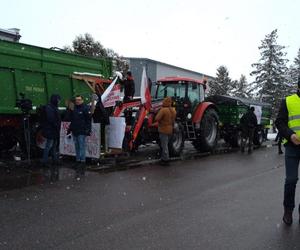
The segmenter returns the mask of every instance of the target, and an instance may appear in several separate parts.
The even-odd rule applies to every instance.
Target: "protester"
[[[254,112],[256,108],[252,107],[248,110],[248,112],[243,115],[240,120],[240,124],[242,133],[241,152],[244,152],[245,150],[247,139],[248,141],[248,152],[249,154],[252,153],[252,148],[254,135],[255,129],[257,125],[257,118]]]
[[[93,113],[93,120],[95,123],[99,123],[105,125],[109,125],[109,116],[102,102],[101,97],[102,95],[100,90],[99,87],[96,87],[97,102],[95,106],[95,109]]]
[[[161,149],[161,164],[164,165],[168,165],[169,163],[169,152],[168,147],[169,141],[173,133],[174,124],[176,116],[176,112],[174,108],[172,106],[171,108],[172,101],[170,97],[166,97],[163,101],[163,103],[162,107],[155,117],[155,119],[158,123],[158,129],[160,141]]]
[[[75,98],[75,105],[73,110],[71,110],[70,117],[70,121],[71,121],[68,133],[72,133],[74,141],[76,154],[76,178],[80,180],[80,175],[84,176],[86,167],[86,136],[89,136],[91,132],[91,114],[88,105],[84,104],[84,100],[82,96],[78,95]]]
[[[132,100],[134,96],[135,92],[135,83],[133,78],[132,75],[131,71],[129,71],[128,70],[127,75],[125,80],[121,82],[124,86],[124,101]]]
[[[298,82],[298,89],[297,93],[289,96],[282,100],[277,117],[276,121],[275,123],[279,131],[280,135],[284,138],[285,154],[285,170],[286,175],[284,189],[284,202],[283,200],[284,211],[283,220],[286,225],[291,225],[293,221],[293,211],[295,207],[295,195],[296,187],[298,179],[298,172],[300,157],[300,90],[300,76]],[[300,204],[299,206],[299,214],[300,212]]]
[[[59,172],[58,151],[58,147],[60,131],[61,119],[59,112],[58,105],[61,99],[59,95],[51,95],[50,101],[44,108],[42,116],[43,116],[43,120],[41,125],[42,129],[42,135],[46,138],[46,142],[45,147],[43,153],[43,157],[42,162],[45,167],[49,167],[48,164],[48,158],[51,150],[52,156],[52,163],[50,166],[50,177],[51,181],[56,181],[59,177]]]
[[[106,139],[105,132],[105,127],[110,124],[109,117],[109,115],[104,106],[101,99],[101,93],[102,92],[98,91],[96,92],[98,97],[94,112],[93,113],[92,115],[94,124],[95,123],[100,123],[101,127],[101,142],[104,147],[106,142],[105,139]]]

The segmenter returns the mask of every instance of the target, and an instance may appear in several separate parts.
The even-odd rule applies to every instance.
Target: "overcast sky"
[[[50,0],[1,1],[0,28],[21,28],[21,42],[46,47],[62,47],[71,43],[76,35],[88,32],[105,46],[113,49],[120,54],[130,57],[145,57],[215,76],[217,66],[226,65],[232,78],[239,78],[240,74],[248,76],[251,70],[251,64],[257,61],[259,57],[258,46],[266,34],[277,28],[279,36],[278,43],[287,46],[288,59],[293,60],[300,46],[300,0],[211,0],[206,1],[196,0],[175,1],[167,0],[118,0],[87,0],[83,1],[75,0]]]

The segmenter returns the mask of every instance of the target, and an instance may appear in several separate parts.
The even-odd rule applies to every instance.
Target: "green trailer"
[[[16,100],[20,98],[20,92],[28,99],[32,101],[33,109],[31,112],[31,117],[34,121],[35,112],[36,108],[47,103],[51,94],[55,93],[60,95],[62,99],[60,108],[63,109],[65,105],[65,101],[80,93],[88,101],[91,95],[91,90],[89,86],[85,81],[73,78],[72,75],[75,72],[86,72],[90,74],[102,75],[104,79],[112,76],[112,60],[105,58],[94,58],[82,56],[55,50],[43,48],[25,44],[9,42],[0,40],[0,152],[14,146],[16,139],[12,140],[12,135],[18,135],[22,128],[22,111],[16,104]]]
[[[258,126],[257,126],[254,140],[254,144],[261,145],[264,137],[264,130],[266,126],[270,124],[271,112],[271,106],[270,104],[244,98],[226,96],[218,95],[214,95],[207,98],[207,100],[213,102],[217,106],[220,123],[220,137],[224,139],[228,143],[235,147],[240,145],[240,137],[241,133],[240,126],[240,120],[243,115],[247,112],[249,108],[253,106],[255,108],[255,112],[258,119]]]

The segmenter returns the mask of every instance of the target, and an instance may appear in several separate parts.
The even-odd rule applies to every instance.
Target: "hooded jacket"
[[[173,132],[173,128],[176,116],[176,112],[174,108],[172,106],[171,108],[172,101],[170,97],[166,97],[163,101],[163,103],[162,107],[155,117],[155,119],[158,123],[158,129],[159,133],[161,133],[171,135]]]
[[[58,104],[60,100],[61,99],[59,95],[52,95],[50,99],[50,102],[46,105],[45,110],[46,119],[42,125],[42,133],[45,138],[50,139],[57,139],[59,138],[61,122],[61,119],[58,108]]]

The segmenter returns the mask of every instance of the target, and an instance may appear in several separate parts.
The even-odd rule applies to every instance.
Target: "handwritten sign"
[[[125,118],[123,117],[110,117],[110,124],[108,127],[108,146],[109,148],[122,149],[124,136],[125,136],[125,126],[126,128]]]
[[[92,123],[92,125],[91,136],[86,137],[86,156],[90,158],[99,158],[100,156],[101,141],[100,138],[100,124],[98,124]],[[70,122],[62,122],[61,126],[60,135],[60,144],[59,146],[60,154],[64,155],[75,156],[75,148],[73,139],[72,135],[67,136],[67,132],[70,124]]]

